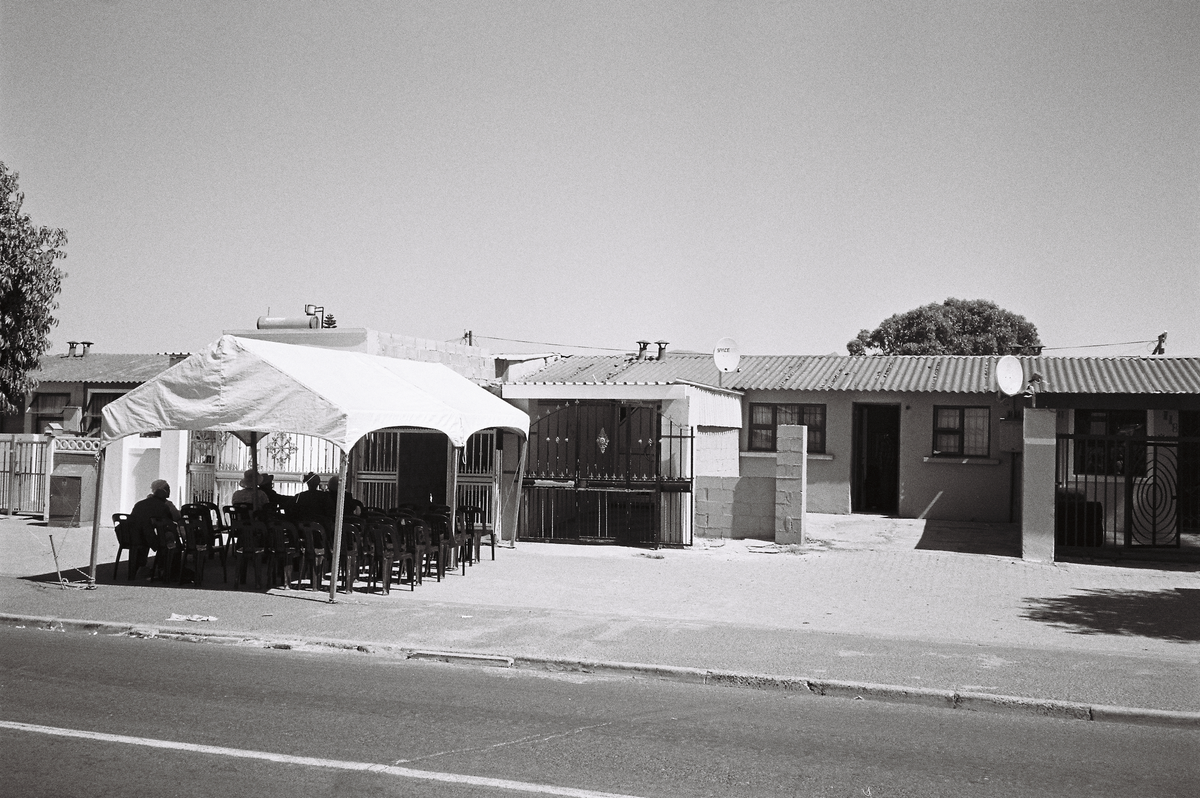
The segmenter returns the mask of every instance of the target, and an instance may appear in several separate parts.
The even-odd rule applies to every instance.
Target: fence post
[[[15,515],[17,488],[16,482],[17,456],[17,443],[15,437],[9,451],[8,490],[8,515],[11,516]]]
[[[48,522],[49,520],[49,509],[51,489],[51,480],[54,464],[57,439],[52,437],[47,440],[43,452],[43,503],[42,520]]]

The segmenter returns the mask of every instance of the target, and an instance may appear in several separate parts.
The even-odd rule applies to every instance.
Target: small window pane
[[[798,425],[802,423],[801,420],[800,407],[792,405],[780,405],[777,409],[777,425]]]
[[[959,454],[958,448],[959,436],[952,434],[940,433],[936,435],[935,444],[936,453],[949,454]]]
[[[751,423],[755,425],[772,425],[772,405],[763,405],[755,404],[751,406]]]
[[[958,408],[936,408],[935,429],[960,429],[960,416]]]
[[[761,450],[772,451],[774,448],[774,430],[752,429],[750,435],[750,448],[753,450]]]
[[[989,432],[990,410],[986,408],[964,408],[964,431],[963,454],[974,456],[986,456],[989,452]]]

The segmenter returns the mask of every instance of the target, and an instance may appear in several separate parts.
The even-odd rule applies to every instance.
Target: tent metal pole
[[[520,510],[523,499],[522,480],[529,446],[528,435],[519,439],[517,468],[514,477],[514,499],[516,506],[512,511],[513,522],[511,529],[505,531],[510,543],[510,548],[515,548],[520,516]]]
[[[90,561],[88,579],[90,588],[96,585],[100,528],[101,522],[102,500],[106,447],[102,447],[99,452],[97,467],[97,479],[95,491]]]
[[[348,469],[348,454],[344,449],[341,453],[339,469],[338,491],[335,497],[335,513],[332,551],[331,555],[331,574],[329,603],[336,603],[336,596],[340,559],[344,518],[346,482]],[[353,583],[352,575],[348,575],[348,585],[352,591]]]
[[[258,432],[250,431],[250,450],[251,468],[258,475],[257,447],[258,441]]]
[[[447,503],[450,507],[449,530],[451,541],[455,538],[457,531],[456,527],[457,515],[457,496],[459,460],[463,448],[451,445],[451,452],[450,483]],[[462,565],[464,576],[466,571],[466,561],[462,560]],[[461,559],[461,551],[455,551],[455,555]]]

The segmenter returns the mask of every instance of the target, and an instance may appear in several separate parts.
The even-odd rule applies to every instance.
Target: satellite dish
[[[736,342],[732,338],[726,337],[718,341],[713,353],[713,357],[716,367],[720,372],[725,373],[736,371],[740,360],[740,350]]]
[[[995,375],[999,391],[1007,396],[1014,396],[1024,391],[1025,383],[1021,362],[1017,357],[1010,355],[1001,357],[996,366]]]

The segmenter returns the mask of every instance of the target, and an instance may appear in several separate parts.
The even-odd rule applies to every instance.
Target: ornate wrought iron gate
[[[1055,539],[1059,546],[1180,547],[1182,526],[1195,523],[1191,497],[1200,492],[1200,471],[1188,464],[1195,456],[1200,437],[1180,437],[1061,434],[1057,435]]]
[[[660,404],[578,400],[543,407],[531,427],[519,529],[521,538],[547,541],[612,542],[637,545],[690,545],[692,541],[692,430],[664,417]]]

